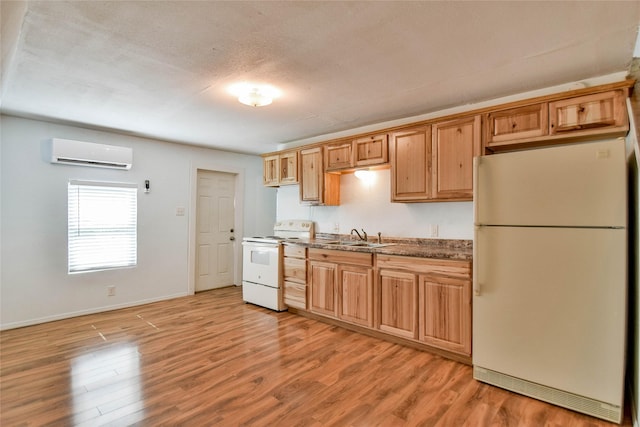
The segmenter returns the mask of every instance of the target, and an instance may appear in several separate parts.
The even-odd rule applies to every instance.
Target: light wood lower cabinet
[[[309,307],[310,311],[320,314],[332,317],[337,317],[337,265],[334,263],[310,260],[309,265],[309,297],[310,295]]]
[[[307,309],[307,290],[306,248],[301,246],[285,244],[283,252],[284,253],[283,264],[283,292],[285,304],[290,307],[302,309]]]
[[[369,327],[373,327],[373,255],[369,253],[361,253],[333,250],[315,249],[311,248],[308,253],[309,259],[309,275],[310,311],[320,314],[340,319],[347,322]]]
[[[470,281],[434,275],[421,275],[419,279],[419,339],[430,345],[466,355],[471,355],[471,285]]]
[[[338,316],[340,319],[364,326],[373,327],[373,269],[370,267],[363,267],[347,265],[339,265],[338,270],[339,283],[338,288],[339,293],[338,300]]]
[[[378,254],[374,257],[369,253],[308,248],[308,281],[309,299],[308,310],[316,314],[329,317],[442,350],[462,356],[468,361],[471,354],[471,284],[471,262]]]
[[[399,336],[413,339],[417,339],[418,335],[418,304],[417,286],[418,282],[417,275],[412,273],[390,270],[380,270],[378,276],[379,311],[377,325],[377,329]]]
[[[378,268],[379,317],[377,329],[402,337],[414,339],[434,347],[467,356],[471,356],[471,314],[472,310],[471,291],[471,261],[465,261],[432,259],[378,254],[376,260]]]

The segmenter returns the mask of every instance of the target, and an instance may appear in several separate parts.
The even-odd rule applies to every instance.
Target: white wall
[[[14,327],[185,295],[189,294],[190,248],[189,222],[192,218],[194,169],[204,165],[208,168],[237,173],[242,187],[240,193],[247,201],[237,200],[241,222],[235,228],[243,230],[242,235],[269,234],[275,220],[275,190],[262,187],[262,159],[258,156],[244,155],[117,134],[6,116],[1,116],[1,182],[0,329]],[[140,190],[138,201],[138,264],[136,268],[67,275],[67,184],[70,179],[100,180],[138,183]],[[48,139],[54,137],[133,147],[134,165],[130,171],[50,164],[44,157]],[[108,297],[105,288],[115,284],[117,296]],[[150,179],[151,191],[148,195],[142,191],[145,179]],[[176,216],[176,207],[185,207],[185,216]],[[236,277],[236,283],[240,283],[241,277]],[[242,236],[238,235],[238,246]]]
[[[309,206],[299,204],[299,185],[281,186],[277,191],[277,219],[306,219],[316,221],[316,232],[347,234],[354,228],[365,230],[371,236],[376,236],[379,231],[383,237],[412,237],[429,238],[430,225],[438,225],[438,238],[457,239],[473,239],[473,209],[472,202],[402,203],[390,203],[390,170],[374,171],[374,181],[368,184],[357,179],[353,173],[340,175],[340,206]]]

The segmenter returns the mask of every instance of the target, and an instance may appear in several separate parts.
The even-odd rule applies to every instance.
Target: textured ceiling
[[[2,95],[0,107],[4,113],[52,120],[240,152],[261,153],[275,150],[279,144],[447,108],[627,70],[631,61],[640,18],[640,2],[455,2],[333,2],[93,1],[63,2],[59,1],[25,2],[2,1]],[[283,90],[283,96],[267,107],[253,108],[241,104],[227,93],[228,85],[242,81],[267,82]]]

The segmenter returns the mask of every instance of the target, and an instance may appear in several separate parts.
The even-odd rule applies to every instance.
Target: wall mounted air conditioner
[[[132,165],[132,149],[128,147],[115,146],[56,138],[51,139],[51,163],[67,164],[74,165],[111,168],[129,170]]]

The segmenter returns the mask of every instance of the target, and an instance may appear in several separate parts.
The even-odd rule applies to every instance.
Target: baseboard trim
[[[6,323],[0,325],[0,330],[6,330],[29,326],[60,320],[92,314],[143,305],[155,302],[173,299],[190,295],[187,291],[182,293],[175,294],[154,298],[152,298],[114,305],[83,310],[42,317],[38,318],[15,322]]]

